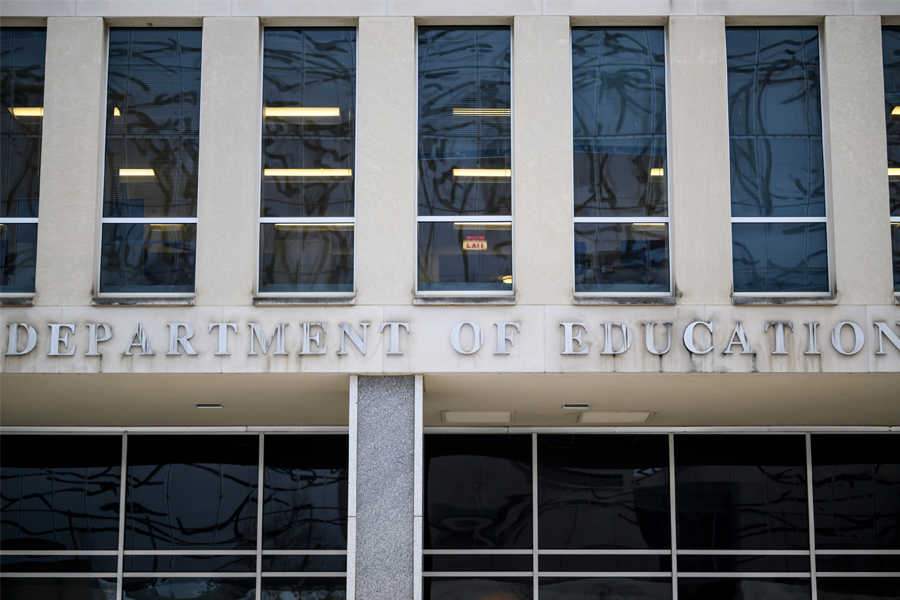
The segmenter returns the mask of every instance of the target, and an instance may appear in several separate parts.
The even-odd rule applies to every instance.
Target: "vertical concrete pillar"
[[[421,495],[421,485],[416,485],[416,473],[421,473],[421,379],[414,376],[357,376],[355,385],[351,380],[350,438],[351,446],[349,528],[354,534],[349,535],[352,548],[348,561],[355,561],[353,566],[348,565],[348,596],[349,600],[414,599],[414,587],[421,574],[415,563],[420,553],[416,549],[415,523],[421,528],[421,508],[416,509],[416,501]]]
[[[513,31],[513,96],[512,115],[513,121],[514,283],[518,304],[571,304],[574,284],[574,238],[573,213],[572,80],[570,26],[568,17],[515,17]]]
[[[823,38],[823,93],[826,128],[825,153],[830,192],[829,218],[834,284],[842,304],[893,304],[893,295],[887,162],[882,49],[881,44],[881,19],[877,16],[826,17]]]
[[[102,18],[50,17],[47,23],[47,39],[38,236],[35,305],[91,305],[99,240],[99,209],[102,193],[103,114],[105,109],[106,51],[105,25]]]
[[[359,19],[358,32],[356,180],[356,251],[354,259],[356,276],[357,304],[411,304],[416,264],[416,206],[417,106],[415,21],[413,17],[364,17]]]
[[[201,85],[200,138],[196,280],[196,303],[200,305],[250,305],[256,278],[257,237],[260,184],[260,121],[261,41],[258,17],[206,17],[203,24]]]
[[[668,146],[671,169],[669,183],[672,189],[670,206],[672,259],[676,293],[681,295],[680,303],[697,305],[730,304],[733,286],[728,123],[727,72],[724,16],[708,17],[670,17],[669,24],[667,54],[667,83],[669,91],[669,127]]]

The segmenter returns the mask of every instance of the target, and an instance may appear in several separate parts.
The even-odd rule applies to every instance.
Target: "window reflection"
[[[217,578],[201,577],[149,578],[131,578],[125,577],[122,583],[122,600],[148,600],[160,598],[175,600],[254,600],[256,596],[256,580],[252,578]]]
[[[103,223],[102,228],[101,251],[101,271],[104,275],[103,291],[109,293],[123,293],[158,292],[189,293],[193,291],[196,256],[196,224],[142,223]]]
[[[668,223],[576,223],[575,228],[575,276],[576,292],[668,292],[670,288],[670,268],[668,254]]]
[[[418,273],[419,289],[423,291],[512,291],[512,224],[508,222],[477,222],[459,221],[455,222],[420,222],[418,228]]]
[[[462,598],[469,600],[531,600],[533,596],[533,587],[531,578],[493,577],[449,578],[425,577],[424,591],[424,600],[454,600]]]
[[[5,600],[33,600],[38,598],[42,599],[63,600],[116,600],[116,591],[117,583],[115,578],[108,579],[86,578],[25,578],[3,577],[0,581],[0,595]]]
[[[353,265],[354,229],[353,224],[279,223],[275,224],[263,223],[260,227],[260,292],[353,292]]]
[[[678,600],[708,600],[714,598],[718,600],[744,600],[750,598],[762,598],[784,600],[811,600],[811,584],[810,579],[750,579],[724,578],[720,579],[706,578],[679,578],[678,583]]]
[[[882,31],[882,44],[884,71],[885,96],[884,101],[887,139],[888,169],[900,169],[900,27],[884,27]],[[888,176],[891,221],[892,256],[894,289],[895,293],[900,293],[900,176]]]
[[[733,223],[732,228],[732,238],[733,272],[735,291],[748,292],[819,292],[828,289],[827,236],[825,223]]]
[[[672,584],[670,578],[651,578],[612,577],[608,578],[541,578],[539,585],[539,597],[543,600],[583,600],[605,598],[614,598],[618,600],[667,600],[672,598]]]

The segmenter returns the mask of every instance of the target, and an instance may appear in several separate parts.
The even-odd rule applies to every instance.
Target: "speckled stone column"
[[[356,561],[355,600],[412,599],[414,584],[414,500],[416,429],[415,424],[415,376],[358,376],[357,414]]]

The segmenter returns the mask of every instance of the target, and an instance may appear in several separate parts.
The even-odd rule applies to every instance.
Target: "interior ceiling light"
[[[177,223],[166,223],[162,224],[150,224],[150,231],[182,231],[186,229],[185,224]]]
[[[507,117],[511,116],[511,108],[452,108],[452,115],[467,116],[494,116]]]
[[[900,168],[888,168],[888,176],[891,177],[900,177]]]
[[[120,110],[116,107],[114,107],[114,111],[113,115],[116,117],[121,117],[121,115]]]
[[[347,230],[353,230],[353,223],[320,223],[316,222],[314,223],[277,223],[274,225],[275,229],[280,230],[307,228],[323,228]]]
[[[581,424],[599,424],[603,425],[628,424],[636,424],[648,422],[654,412],[633,411],[611,412],[596,412],[581,412],[577,422]]]
[[[10,107],[9,110],[15,118],[24,117],[43,117],[43,107]]]
[[[664,168],[651,168],[650,173],[650,177],[663,177],[664,175]]]
[[[900,116],[900,106],[895,106],[893,109],[891,114],[894,115]]]
[[[513,422],[515,413],[510,411],[441,411],[442,422],[446,424],[507,424]]]
[[[505,275],[501,277],[501,282],[505,284],[511,284],[512,282],[512,276],[510,275]]]
[[[127,169],[123,168],[119,170],[119,177],[155,177],[155,173],[153,169]]]
[[[267,177],[295,177],[299,178],[306,177],[352,177],[352,169],[264,169],[264,175]]]
[[[511,169],[453,169],[453,177],[511,177]]]
[[[511,222],[453,222],[454,229],[464,230],[481,229],[505,230],[511,228]]]
[[[340,107],[264,107],[264,118],[285,118],[324,117],[340,117]]]

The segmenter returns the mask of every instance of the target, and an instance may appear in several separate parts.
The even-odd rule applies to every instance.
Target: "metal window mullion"
[[[574,223],[670,223],[670,217],[574,217]]]
[[[120,485],[119,512],[118,544],[117,547],[117,565],[116,580],[117,592],[116,599],[121,598],[123,593],[124,551],[125,523],[126,505],[127,475],[127,446],[128,436],[127,432],[122,432],[122,439]]]
[[[346,577],[346,571],[339,571],[335,572],[327,571],[310,572],[300,571],[285,571],[281,572],[268,572],[263,576],[267,578],[284,577]]]
[[[868,555],[900,555],[900,550],[817,550],[814,552],[818,555],[859,555],[863,556]]]
[[[125,550],[125,556],[254,556],[257,552],[254,550]]]
[[[38,224],[38,217],[0,217],[0,224]]]
[[[26,550],[0,550],[0,556],[116,556],[119,554],[118,550]]]
[[[283,224],[300,223],[298,224],[309,223],[313,224],[320,223],[340,223],[355,224],[355,217],[259,217],[259,224]]]
[[[809,546],[809,565],[811,581],[811,600],[817,600],[817,572],[815,542],[815,523],[813,497],[813,473],[811,451],[811,433],[807,432],[805,436],[806,463],[807,477],[807,491]]]
[[[677,556],[806,556],[811,553],[806,550],[786,550],[782,551],[776,550],[677,550]]]
[[[537,433],[532,433],[532,493],[533,513],[532,517],[533,531],[533,546],[532,550],[533,560],[532,562],[533,566],[532,574],[533,582],[533,600],[539,600],[539,564],[538,507],[538,444]]]
[[[512,222],[512,215],[460,215],[456,216],[416,216],[416,222],[498,222],[502,223],[507,222]]]
[[[189,217],[179,218],[167,217],[163,218],[145,217],[105,217],[101,218],[101,223],[118,224],[133,224],[138,223],[161,224],[195,224],[199,221],[197,217]]]
[[[667,556],[672,554],[671,550],[644,550],[622,549],[582,549],[576,550],[554,549],[541,549],[538,554],[545,555],[613,555],[617,556],[632,555],[644,555]]]
[[[676,511],[675,476],[674,443],[674,433],[668,433],[669,451],[669,483],[670,505],[670,521],[671,551],[672,555],[671,566],[672,596],[672,600],[678,600],[678,596],[677,543],[676,536],[677,532]]]
[[[344,556],[348,555],[348,550],[282,550],[274,549],[272,550],[262,550],[261,555],[266,556]]]
[[[679,573],[678,576],[682,578],[746,578],[750,579],[763,578],[806,578],[810,576],[810,572],[713,572],[708,571],[702,572]]]
[[[761,224],[774,223],[827,223],[827,216],[820,216],[814,217],[731,217],[731,223],[757,223]]]
[[[112,572],[93,572],[89,573],[79,572],[26,572],[20,573],[0,572],[0,578],[24,578],[28,579],[45,578],[87,578],[94,579],[111,578],[116,577],[116,573]]]
[[[259,433],[258,437],[259,447],[258,479],[257,504],[257,525],[256,570],[255,575],[256,595],[257,599],[262,597],[261,579],[262,571],[263,520],[264,490],[264,461],[265,457],[264,453],[265,433]]]

